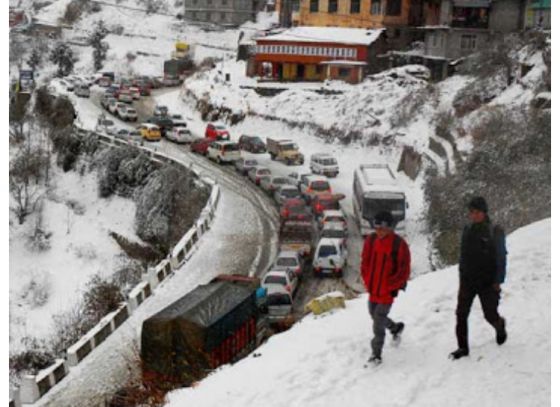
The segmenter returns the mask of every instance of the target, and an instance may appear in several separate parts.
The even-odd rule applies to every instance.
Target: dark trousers
[[[461,282],[459,290],[456,314],[457,319],[456,326],[456,334],[459,348],[465,349],[469,349],[468,340],[468,319],[474,298],[478,295],[486,321],[497,330],[503,329],[504,323],[503,319],[498,312],[498,308],[500,297],[500,293],[491,285],[480,287],[473,287]]]
[[[377,356],[381,356],[385,338],[385,330],[387,329],[391,330],[395,324],[388,316],[391,308],[391,304],[386,304],[374,303],[368,300],[368,309],[373,321],[373,332],[374,336],[371,342],[372,353]]]

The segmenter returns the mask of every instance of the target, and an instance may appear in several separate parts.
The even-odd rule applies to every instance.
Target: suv
[[[125,106],[119,106],[117,109],[117,116],[123,120],[124,121],[135,121],[139,118],[135,109],[129,106],[123,105]]]
[[[269,169],[265,167],[261,166],[257,166],[252,168],[248,171],[248,176],[256,185],[260,185],[261,178],[267,176],[269,176],[271,173]]]
[[[289,180],[283,176],[276,176],[270,175],[268,176],[262,177],[260,185],[265,191],[271,195],[277,190],[280,186],[290,184]]]
[[[213,140],[206,138],[199,138],[195,140],[190,144],[190,148],[191,152],[196,153],[202,155],[207,155],[209,146],[213,141]]]
[[[230,140],[230,135],[227,129],[224,124],[218,123],[208,123],[207,127],[205,131],[205,137],[218,140]]]
[[[301,259],[297,251],[281,251],[278,255],[271,269],[282,269],[289,270],[295,273],[296,276],[300,277],[303,272],[303,267]]]
[[[335,177],[339,174],[339,169],[338,164],[336,158],[329,154],[312,154],[310,160],[310,168],[311,172],[315,174],[324,175],[328,177]]]
[[[308,202],[312,200],[315,196],[323,194],[331,193],[331,188],[329,183],[326,177],[315,175],[311,175],[313,176],[308,176],[302,179],[300,186],[300,190],[304,198]]]
[[[346,264],[347,252],[342,240],[330,238],[321,238],[316,248],[313,263],[313,270],[315,275],[332,274],[338,277],[342,277],[343,268]]]
[[[239,138],[238,142],[241,150],[244,150],[253,153],[266,153],[266,146],[262,139],[257,136],[243,135]]]
[[[208,158],[215,160],[217,163],[221,164],[225,162],[232,162],[240,158],[240,153],[238,144],[236,142],[228,141],[214,141],[209,145],[208,150]]]
[[[298,284],[298,280],[296,274],[289,269],[282,269],[284,268],[277,269],[273,267],[273,268],[266,273],[262,279],[261,286],[267,289],[282,289],[289,293],[293,296],[297,288]]]
[[[166,132],[166,136],[169,140],[180,144],[184,144],[192,141],[193,139],[192,135],[190,131],[190,130],[185,127],[175,127],[170,131]]]
[[[286,200],[300,197],[300,194],[298,188],[292,185],[281,185],[275,190],[274,194],[274,198],[275,202],[279,205],[283,205]]]
[[[258,161],[254,159],[245,158],[241,158],[237,160],[236,160],[234,164],[236,171],[237,171],[243,175],[247,175],[248,171],[252,168],[258,166]]]

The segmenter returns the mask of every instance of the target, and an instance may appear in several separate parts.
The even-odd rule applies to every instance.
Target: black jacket
[[[504,282],[505,278],[506,259],[505,236],[503,230],[500,226],[493,226],[489,220],[481,223],[468,225],[464,228],[461,241],[461,250],[459,268],[461,282],[478,287],[490,285],[497,283],[500,284]]]

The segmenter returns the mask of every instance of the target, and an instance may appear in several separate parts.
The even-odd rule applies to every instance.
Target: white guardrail
[[[18,407],[22,404],[33,404],[57,384],[94,349],[121,326],[128,318],[154,291],[161,283],[175,271],[182,267],[191,257],[201,236],[208,231],[215,214],[220,197],[220,189],[214,180],[205,176],[201,172],[177,159],[135,143],[128,142],[108,135],[76,129],[78,135],[84,137],[98,137],[99,141],[112,146],[130,145],[146,152],[152,160],[162,163],[167,163],[181,166],[193,172],[204,182],[212,186],[211,194],[206,204],[195,223],[183,236],[164,260],[154,267],[150,268],[142,277],[142,281],[130,291],[127,301],[122,303],[117,309],[101,319],[98,324],[67,349],[65,359],[57,359],[54,364],[40,371],[35,375],[24,375],[19,388],[14,388],[10,395],[10,407]]]

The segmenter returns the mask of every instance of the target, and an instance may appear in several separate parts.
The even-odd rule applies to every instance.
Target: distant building
[[[384,29],[369,29],[326,27],[302,27],[288,29],[280,33],[267,36],[256,39],[256,45],[255,54],[249,63],[255,65],[249,72],[264,79],[284,81],[321,81],[327,79],[337,79],[352,83],[360,82],[375,64],[376,56],[386,51],[386,45]]]
[[[425,25],[425,55],[432,57],[440,57],[453,60],[468,55],[481,49],[495,36],[506,34],[521,30],[524,24],[524,12],[523,0],[441,0],[440,16],[437,25]]]
[[[537,28],[545,30],[551,30],[551,0],[528,0],[526,8],[525,19],[525,28]]]
[[[224,26],[238,26],[248,21],[256,21],[256,15],[259,10],[264,7],[264,2],[260,0],[185,0],[184,4],[185,8],[185,12],[184,16],[186,20],[216,24]]]

